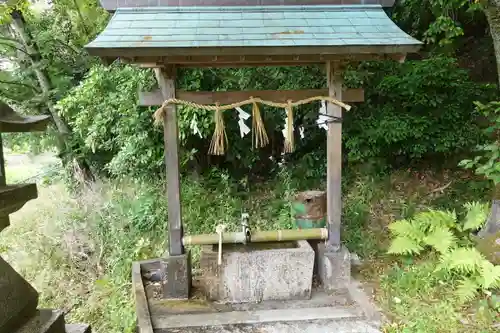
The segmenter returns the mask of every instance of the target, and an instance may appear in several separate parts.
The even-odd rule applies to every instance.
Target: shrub
[[[346,156],[349,162],[400,162],[438,156],[445,157],[483,142],[483,136],[476,121],[479,112],[472,110],[473,101],[487,99],[493,89],[472,82],[465,71],[458,68],[454,60],[449,58],[432,58],[428,60],[401,64],[390,62],[366,63],[346,73],[346,85],[353,87],[364,86],[366,93],[365,102],[345,114],[343,138]],[[137,106],[137,91],[151,89],[155,84],[151,71],[115,64],[110,67],[94,66],[84,81],[57,104],[73,129],[73,146],[76,153],[89,160],[96,169],[118,176],[147,176],[156,178],[164,170],[163,128],[155,128],[152,119],[153,110]],[[251,137],[240,138],[235,111],[224,113],[229,147],[224,157],[208,157],[207,152],[214,128],[212,113],[185,107],[179,111],[179,133],[181,149],[181,163],[184,171],[194,167],[199,171],[208,171],[214,165],[228,170],[231,175],[242,178],[249,174],[270,176],[281,159],[285,111],[263,108],[263,118],[270,140],[270,145],[263,149],[253,149]],[[307,67],[223,69],[186,69],[179,72],[178,87],[188,90],[222,90],[319,88],[325,85],[325,75],[318,66]],[[325,160],[326,132],[315,124],[318,114],[318,105],[311,104],[295,110],[295,127],[305,126],[307,134],[305,138],[296,140],[296,152],[285,157],[286,162],[296,165],[305,162],[308,170],[322,170]],[[190,125],[195,114],[202,137],[193,134]]]
[[[470,80],[466,71],[459,68],[455,60],[451,58],[432,58],[422,61],[409,61],[403,64],[391,62],[369,63],[362,65],[359,70],[363,77],[366,93],[365,102],[351,112],[346,114],[344,138],[349,161],[364,161],[375,157],[385,159],[393,164],[397,161],[406,163],[411,160],[416,160],[428,157],[444,157],[470,148],[485,141],[476,118],[481,114],[473,109],[473,103],[477,100],[485,101],[496,92],[494,87],[475,83]]]

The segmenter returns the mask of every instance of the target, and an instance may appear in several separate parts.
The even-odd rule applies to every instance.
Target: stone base
[[[288,243],[255,243],[244,245],[230,244],[223,246],[222,265],[218,266],[218,257],[217,246],[205,246],[202,250],[200,263],[202,271],[201,283],[208,299],[221,302],[236,303],[259,302],[269,300],[281,300],[304,299],[310,299],[312,284],[314,261],[314,251],[306,240]]]
[[[349,293],[345,290],[332,293],[313,289],[309,300],[265,301],[258,303],[224,304],[217,302],[209,302],[198,299],[187,302],[183,301],[175,301],[167,302],[159,300],[149,300],[149,308],[150,318],[138,322],[139,327],[146,327],[149,320],[153,333],[278,333],[327,333],[381,333],[369,321],[365,320],[362,309],[350,299]]]
[[[349,286],[351,277],[351,259],[349,251],[343,246],[337,251],[328,249],[324,242],[312,242],[311,244],[315,248],[316,256],[316,273],[318,278],[324,289],[329,290],[337,290],[346,288]]]
[[[192,280],[191,275],[191,255],[189,249],[185,254],[177,256],[170,256],[161,261],[161,266],[163,289],[163,299],[188,299],[190,295],[191,284]]]
[[[64,315],[63,311],[59,310],[45,309],[38,309],[36,315],[29,319],[19,330],[15,331],[15,333],[66,333],[65,326],[65,322]]]
[[[5,261],[0,256],[0,332],[12,332],[21,326],[26,322],[26,318],[29,318],[35,314],[38,303],[38,294],[34,288],[25,280]]]
[[[2,230],[10,225],[10,221],[9,216],[1,216],[0,219],[0,231],[2,231]]]
[[[194,297],[189,300],[164,300],[157,297],[162,288],[157,278],[163,259],[134,262],[132,279],[134,287],[137,316],[137,322],[138,332],[165,333],[298,333],[306,332],[311,333],[324,333],[328,332],[345,333],[380,333],[378,320],[372,320],[373,312],[370,306],[358,304],[358,298],[364,304],[368,296],[360,297],[363,292],[360,288],[355,294],[349,289],[336,290],[332,292],[318,288],[312,289],[310,299],[296,300],[270,300],[257,303],[233,303],[211,302],[201,297]],[[217,264],[217,257],[207,259],[211,254],[212,250],[203,253],[204,259]],[[194,284],[194,293],[199,296],[198,292],[203,291],[203,286],[198,285],[195,279]],[[274,265],[286,260],[286,257],[275,258]],[[273,265],[263,269],[271,270]],[[259,251],[273,251],[263,249]],[[365,318],[368,313],[370,318]],[[284,271],[283,275],[289,274]]]

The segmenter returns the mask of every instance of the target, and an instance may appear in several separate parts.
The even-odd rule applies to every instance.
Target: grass
[[[426,258],[425,261],[415,264],[400,265],[396,264],[389,268],[380,281],[381,287],[377,300],[391,317],[392,321],[386,328],[387,332],[401,333],[412,332],[416,333],[439,332],[494,332],[498,330],[493,328],[494,314],[486,310],[480,311],[473,308],[467,309],[460,306],[454,291],[456,281],[451,277],[435,271],[435,258]]]
[[[0,234],[0,254],[14,265],[41,293],[40,306],[62,308],[68,311],[70,321],[91,323],[96,333],[133,332],[135,315],[131,296],[130,271],[132,261],[161,256],[164,249],[164,231],[166,223],[166,203],[161,184],[142,184],[127,182],[102,182],[73,197],[61,184],[41,186],[39,198],[29,203],[12,217],[12,226]],[[489,310],[482,311],[473,303],[467,308],[460,307],[453,297],[453,279],[435,274],[432,269],[434,258],[428,256],[412,263],[385,255],[388,242],[387,225],[395,219],[409,216],[427,207],[454,208],[466,201],[488,198],[487,184],[474,182],[474,191],[468,178],[460,174],[427,174],[400,172],[379,178],[353,174],[344,181],[344,225],[343,238],[350,250],[359,254],[366,263],[360,274],[364,280],[376,286],[376,299],[390,319],[384,330],[391,333],[422,332],[493,332],[492,325],[495,319]],[[266,184],[254,184],[251,189],[238,189],[227,175],[218,173],[208,181],[198,182],[188,179],[182,180],[183,218],[188,233],[214,232],[216,225],[224,222],[230,231],[238,228],[242,211],[250,213],[252,226],[261,229],[291,228],[290,201],[295,191],[309,188],[302,178],[292,176],[284,170],[275,180]],[[195,261],[199,252],[194,248]],[[450,186],[440,190],[451,181]]]
[[[164,231],[166,223],[166,202],[161,185],[111,182],[97,183],[76,196],[71,195],[62,184],[39,186],[39,198],[29,203],[21,210],[12,215],[12,226],[0,234],[1,255],[41,292],[40,306],[62,308],[69,312],[68,321],[91,323],[95,332],[135,332],[134,313],[130,279],[132,261],[160,257],[164,251]],[[188,233],[214,232],[216,225],[224,222],[231,231],[238,227],[242,210],[250,212],[254,226],[262,229],[283,228],[290,224],[289,215],[289,197],[282,196],[286,191],[281,183],[277,187],[259,188],[261,195],[257,203],[245,196],[238,196],[227,182],[227,177],[221,175],[216,181],[218,187],[209,187],[205,184],[187,180],[183,184],[183,216]],[[274,203],[268,207],[260,209],[268,200]],[[194,261],[200,252],[194,247]]]

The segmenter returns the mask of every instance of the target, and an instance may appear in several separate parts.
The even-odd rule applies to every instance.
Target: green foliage
[[[463,23],[470,23],[474,19],[477,11],[482,9],[480,0],[431,0],[423,2],[418,0],[408,0],[397,2],[393,14],[393,19],[408,28],[415,37],[423,39],[427,43],[443,47],[451,44],[459,37],[464,34],[464,30]]]
[[[368,73],[364,83],[366,90],[365,98],[366,102],[345,115],[345,143],[349,161],[365,161],[375,158],[381,158],[392,164],[406,165],[411,161],[424,158],[438,159],[470,148],[484,141],[484,137],[476,120],[479,112],[470,112],[474,101],[488,99],[496,93],[494,87],[473,83],[469,78],[467,72],[459,68],[455,60],[450,58],[432,58],[416,62],[409,61],[403,64],[387,62],[381,63],[364,63],[357,71]]]
[[[73,129],[72,144],[77,149],[77,153],[91,162],[92,166],[99,170],[106,170],[115,175],[122,175],[126,173],[134,176],[143,175],[151,175],[157,173],[163,163],[162,132],[152,125],[152,111],[145,108],[137,110],[137,92],[140,87],[149,85],[152,79],[151,73],[134,67],[115,64],[109,67],[98,65],[93,68],[83,82],[69,93],[57,105],[63,115]]]
[[[437,228],[433,231],[426,235],[424,239],[425,244],[429,245],[435,249],[440,253],[444,254],[445,253],[456,244],[457,240],[455,236],[450,229],[445,227],[443,228]]]
[[[474,121],[476,114],[468,111],[472,101],[486,99],[493,89],[470,82],[465,71],[458,69],[453,59],[437,58],[426,61],[398,64],[387,62],[366,64],[345,74],[348,86],[364,85],[366,92],[366,102],[345,115],[343,136],[349,162],[385,161],[394,164],[426,157],[446,156],[483,142],[479,127]],[[58,103],[62,114],[74,129],[76,151],[88,160],[99,170],[105,169],[114,175],[152,176],[163,170],[163,141],[161,128],[154,128],[150,110],[137,107],[137,90],[153,89],[154,81],[150,72],[116,64],[109,67],[95,65],[82,83]],[[226,169],[234,176],[242,178],[249,173],[267,175],[277,170],[277,163],[281,161],[283,114],[278,110],[264,109],[262,114],[272,144],[263,149],[252,149],[250,137],[240,139],[235,112],[226,112],[225,117],[229,148],[224,157],[207,158],[207,151],[214,127],[212,113],[188,108],[179,108],[179,136],[181,141],[183,170],[194,169],[207,172],[213,164]],[[316,79],[325,77],[318,67],[282,68],[184,70],[180,73],[178,85],[185,90],[295,89],[307,87],[319,88],[325,83]],[[325,131],[316,127],[317,105],[310,105],[295,112],[295,123],[297,128],[302,125],[306,127],[307,135],[304,140],[297,139],[296,153],[285,157],[285,162],[300,166],[301,173],[313,179],[324,172]],[[193,134],[190,124],[195,115],[202,138]],[[288,77],[301,78],[291,82]]]
[[[489,122],[489,126],[484,130],[485,134],[490,138],[489,143],[478,146],[476,150],[480,154],[472,160],[462,160],[459,165],[468,169],[475,169],[476,174],[483,175],[488,179],[492,181],[495,185],[500,184],[500,113],[500,101],[495,101],[487,104],[483,104],[479,102],[476,103],[477,110],[483,114]]]
[[[410,220],[402,220],[394,222],[388,227],[394,237],[387,253],[406,255],[416,255],[420,254],[429,247],[440,253],[439,264],[436,268],[437,271],[444,271],[456,274],[462,278],[456,290],[456,294],[461,301],[469,301],[477,295],[479,290],[487,291],[500,286],[500,266],[494,266],[475,248],[468,245],[468,233],[476,231],[484,225],[487,217],[488,206],[480,203],[468,203],[464,205],[466,211],[465,220],[459,224],[455,212],[447,212],[430,210],[426,212],[419,213]]]
[[[418,254],[424,250],[425,246],[430,246],[435,248],[438,252],[443,253],[447,252],[451,247],[455,245],[456,239],[450,228],[453,228],[456,223],[456,213],[431,210],[417,214],[413,219],[407,220],[400,220],[393,223],[388,228],[396,238],[392,242],[388,252],[394,254]]]
[[[485,260],[483,256],[477,249],[473,248],[461,247],[452,250],[442,254],[440,258],[440,268],[445,269],[452,271],[455,270],[463,274],[478,272],[484,260]]]
[[[91,40],[101,30],[107,19],[108,15],[100,6],[97,0],[62,0],[51,3],[50,10],[37,11],[26,1],[11,1],[2,4],[1,13],[1,18],[6,24],[11,22],[10,14],[14,8],[22,12],[25,23],[25,33],[30,41],[31,50],[25,47],[20,36],[7,24],[0,29],[0,53],[3,59],[10,63],[0,71],[0,97],[21,112],[29,114],[48,114],[48,103],[53,103],[61,98],[71,89],[80,82],[90,67],[97,59],[92,58],[83,50],[83,46]],[[16,149],[29,146],[33,152],[51,149],[57,145],[61,153],[68,153],[61,141],[61,137],[56,128],[51,128],[45,133],[37,135],[22,133],[10,135],[5,142],[6,146]],[[43,92],[35,69],[41,70],[48,80],[49,92]]]
[[[457,290],[461,280],[449,272],[435,270],[435,262],[430,258],[417,264],[404,264],[392,263],[384,274],[376,273],[382,289],[377,295],[377,301],[383,308],[385,313],[390,314],[390,322],[385,325],[383,331],[389,333],[456,333],[466,329],[471,332],[491,333],[496,332],[493,326],[496,314],[492,311],[489,315],[489,307],[486,303],[481,311],[476,310],[474,304],[465,310],[462,304],[456,301]],[[469,286],[463,290],[469,292],[475,288]]]
[[[472,203],[466,203],[464,206],[466,210],[466,214],[464,223],[463,230],[475,231],[480,229],[484,224],[488,216],[488,207],[486,204]]]
[[[474,299],[478,294],[477,290],[481,287],[474,280],[467,278],[460,281],[459,284],[456,289],[456,293],[458,297],[462,300],[466,301],[470,301]]]
[[[442,46],[452,43],[454,39],[458,37],[463,35],[463,29],[457,25],[455,21],[451,17],[445,16],[439,16],[429,27],[427,31],[424,34],[424,41],[428,43],[437,43]]]

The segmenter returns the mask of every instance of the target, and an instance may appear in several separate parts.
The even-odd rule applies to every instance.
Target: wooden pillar
[[[327,221],[329,236],[327,246],[333,250],[339,250],[341,245],[340,239],[341,219],[342,209],[341,186],[342,150],[342,122],[330,122],[328,126],[327,143]],[[331,62],[326,63],[327,75],[327,80],[329,92],[329,96],[342,102],[342,74],[337,63]],[[328,103],[327,110],[328,115],[341,118],[342,116],[342,108],[332,103]]]
[[[3,148],[2,133],[0,133],[0,187],[5,186],[6,184],[5,166],[5,162],[4,157]]]
[[[167,107],[164,119],[164,131],[165,159],[167,178],[168,219],[168,250],[170,256],[176,256],[184,254],[184,248],[182,242],[183,233],[181,203],[180,200],[180,186],[178,132],[178,128],[176,108],[176,104],[172,104]],[[174,66],[170,66],[163,68],[155,68],[155,74],[164,100],[170,99],[175,97],[175,78],[176,70]]]

